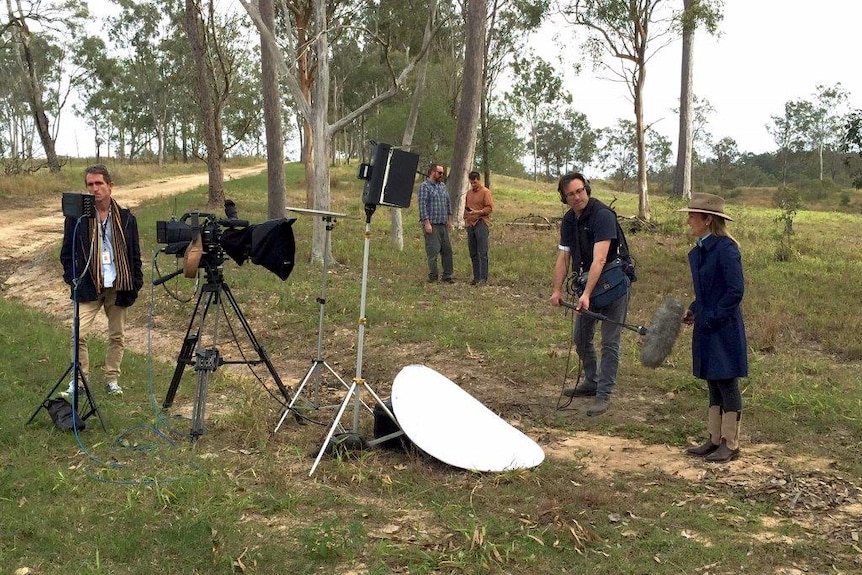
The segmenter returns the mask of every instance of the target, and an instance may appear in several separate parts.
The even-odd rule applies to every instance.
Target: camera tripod
[[[194,442],[205,432],[204,422],[207,390],[210,376],[222,365],[229,364],[256,365],[263,363],[267,368],[285,401],[291,401],[291,392],[282,382],[263,347],[258,341],[224,278],[219,265],[209,261],[204,264],[206,282],[201,289],[190,320],[177,361],[176,367],[163,404],[164,409],[169,408],[173,403],[182,376],[186,366],[192,366],[197,373],[190,436]],[[218,314],[214,320],[214,328],[210,347],[204,347],[202,340],[203,329],[210,309],[213,304],[222,309],[223,315],[227,318],[225,302],[229,305],[258,356],[258,359],[227,360],[222,357],[216,345],[218,338]]]
[[[309,403],[312,408],[320,410],[319,399],[320,382],[327,371],[331,374],[348,390],[349,386],[344,380],[326,361],[323,357],[323,331],[327,291],[331,233],[339,217],[348,217],[344,214],[316,210],[287,207],[288,210],[300,213],[320,216],[325,225],[324,253],[321,280],[320,296],[316,300],[319,305],[319,315],[317,345],[316,354],[311,366],[303,378],[293,398],[284,411],[273,432],[277,432],[308,384],[312,385],[312,398]]]

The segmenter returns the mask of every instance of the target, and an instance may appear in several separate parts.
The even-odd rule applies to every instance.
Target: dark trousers
[[[742,399],[737,378],[731,378],[720,380],[708,380],[709,400],[711,406],[715,405],[720,406],[723,412],[738,412],[742,411]]]
[[[484,221],[479,220],[476,224],[467,228],[468,248],[472,264],[473,278],[474,281],[487,281],[488,277],[489,259],[488,255],[489,247],[489,227]]]
[[[575,315],[574,339],[576,350],[583,364],[586,389],[596,389],[596,398],[609,400],[616,382],[619,364],[620,344],[622,328],[620,324],[626,320],[629,296],[627,292],[624,296],[602,308],[590,309],[607,317],[610,321],[601,321],[582,314]],[[600,323],[601,337],[601,356],[599,360],[593,340],[598,322]]]
[[[429,273],[428,274],[429,279],[436,280],[438,276],[437,256],[440,255],[443,270],[443,279],[451,279],[453,275],[453,253],[447,224],[433,224],[431,234],[424,234],[426,253]]]

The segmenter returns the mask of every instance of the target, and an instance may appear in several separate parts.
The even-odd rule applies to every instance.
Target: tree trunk
[[[426,91],[427,83],[426,83],[428,63],[428,56],[426,55],[420,61],[417,68],[417,77],[409,114],[406,122],[401,144],[403,148],[408,150],[412,147],[412,143],[421,107]],[[404,241],[403,221],[401,208],[390,208],[391,241],[399,251],[403,251]],[[423,35],[423,45],[430,42],[437,13],[437,0],[431,0],[429,7],[429,15]]]
[[[37,77],[36,68],[30,44],[30,32],[24,18],[22,16],[19,21],[19,33],[21,44],[21,50],[16,52],[19,66],[23,74],[29,108],[46,157],[47,162],[51,173],[60,173],[60,166],[55,147],[55,140],[51,135],[49,121],[45,109],[40,81]],[[7,3],[10,17],[13,13],[11,4]]]
[[[209,182],[208,191],[208,208],[212,209],[223,205],[224,197],[222,155],[219,125],[215,107],[213,90],[208,81],[207,73],[208,67],[206,59],[206,42],[200,6],[195,0],[185,0],[185,15],[184,22],[196,68],[196,87],[199,99],[199,107],[201,111],[203,136],[206,149]]]
[[[689,199],[691,195],[691,178],[693,147],[692,135],[693,108],[693,55],[695,31],[694,19],[684,17],[682,43],[680,106],[678,146],[678,151],[672,195],[680,198]],[[684,12],[688,14],[697,0],[684,0]]]
[[[276,55],[270,45],[261,38],[261,67],[267,159],[267,213],[269,220],[283,217],[285,212],[286,192],[284,170],[284,154],[279,83],[279,72]],[[275,24],[273,0],[259,0],[259,8],[262,20],[270,31],[275,32]]]
[[[487,8],[487,0],[470,0],[467,7],[464,65],[461,99],[458,116],[452,162],[447,183],[453,210],[453,219],[461,226],[464,203],[468,182],[467,176],[472,167],[475,155],[483,82],[484,55]]]
[[[646,143],[643,104],[643,92],[645,80],[645,70],[642,64],[637,69],[637,78],[635,83],[634,96],[634,104],[636,123],[637,156],[638,172],[639,209],[638,214],[639,218],[645,221],[649,221],[651,217],[650,212],[647,177],[646,148]]]
[[[312,132],[320,136],[314,139],[312,154],[307,163],[314,165],[310,181],[314,202],[312,208],[316,210],[330,211],[330,181],[329,148],[331,137],[328,122],[330,75],[328,52],[328,43],[326,6],[325,2],[314,2],[314,28],[317,33],[313,45],[317,56],[315,81],[312,86]],[[314,218],[311,257],[312,262],[323,264],[324,258],[331,262],[331,246],[326,245],[325,236],[325,223],[322,218]]]

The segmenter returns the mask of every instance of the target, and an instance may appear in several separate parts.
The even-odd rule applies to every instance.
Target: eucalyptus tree
[[[539,156],[545,169],[543,174],[549,178],[555,178],[561,174],[570,171],[583,171],[583,167],[591,163],[596,152],[596,136],[585,114],[569,108],[563,111],[559,115],[540,121],[536,133],[536,144]]]
[[[230,104],[238,98],[237,87],[252,87],[259,95],[259,85],[256,78],[248,83],[248,76],[256,74],[256,68],[250,64],[250,38],[245,34],[246,26],[238,14],[219,12],[215,0],[184,0],[184,6],[182,23],[191,49],[191,56],[195,66],[194,84],[198,101],[200,125],[208,169],[208,206],[212,208],[223,205],[224,200],[223,163],[228,149],[237,144],[253,123],[255,110],[249,104],[255,100],[247,98],[231,111]],[[226,134],[234,140],[230,143],[225,143]]]
[[[565,168],[568,164],[568,147],[574,135],[573,131],[565,122],[558,118],[554,119],[542,119],[536,127],[535,134],[536,143],[529,140],[528,144],[537,151],[539,169],[545,178],[550,179],[556,174],[565,173]]]
[[[638,130],[636,124],[630,120],[619,119],[615,126],[600,131],[596,157],[603,168],[611,171],[612,177],[619,180],[621,190],[626,191],[628,182],[632,180],[639,174],[640,162],[637,150]],[[668,166],[671,155],[670,140],[647,126],[644,136],[648,152],[645,164],[648,171],[654,174],[661,172]]]
[[[633,121],[624,119],[619,119],[613,127],[603,129],[599,131],[600,144],[598,148],[597,158],[601,167],[610,172],[611,177],[617,180],[622,191],[626,191],[629,182],[637,177],[638,163],[636,127]]]
[[[16,81],[18,70],[14,55],[16,47],[9,43],[0,43],[0,157],[5,160],[4,170],[8,173],[17,171],[23,167],[22,159],[33,157],[33,143],[35,131],[33,127],[33,118],[28,109],[26,92],[23,83]]]
[[[650,220],[650,211],[647,176],[648,167],[646,138],[647,124],[644,117],[644,93],[648,61],[655,53],[673,40],[674,18],[666,0],[559,0],[561,13],[566,20],[589,31],[589,36],[584,45],[584,49],[591,59],[614,77],[625,84],[632,99],[635,120],[639,203],[638,216],[645,220]]]
[[[811,127],[809,134],[811,145],[817,152],[819,168],[819,180],[824,181],[824,151],[829,150],[835,151],[840,147],[843,134],[843,130],[849,110],[848,106],[850,95],[839,83],[833,86],[817,84],[812,105]]]
[[[491,169],[499,167],[492,160],[493,140],[501,141],[498,131],[505,131],[512,125],[501,113],[500,100],[495,97],[498,80],[525,44],[527,35],[539,27],[548,12],[550,0],[488,0],[487,29],[483,57],[483,87],[481,101],[478,152],[486,186],[491,187]],[[496,104],[498,109],[494,110]]]
[[[715,109],[707,99],[692,95],[692,108],[685,123],[689,126],[688,133],[690,151],[688,153],[691,157],[687,160],[691,165],[692,175],[688,176],[689,180],[687,187],[689,197],[692,185],[694,169],[701,166],[705,159],[709,157],[712,152],[713,136],[708,127],[710,117],[715,113]],[[677,183],[679,172],[679,162],[674,171],[674,187]],[[682,115],[681,109],[674,109],[674,113]],[[676,193],[672,187],[671,196]]]
[[[338,27],[332,19],[331,5],[321,0],[311,0],[311,17],[309,21],[308,42],[300,43],[298,36],[294,36],[293,22],[288,18],[284,21],[289,31],[285,36],[285,46],[280,46],[278,40],[261,21],[257,3],[252,0],[240,0],[243,6],[254,22],[262,41],[270,42],[279,47],[279,66],[283,73],[285,82],[305,122],[310,126],[311,152],[305,159],[307,180],[313,193],[313,209],[330,210],[330,182],[329,149],[335,134],[378,104],[398,94],[427,48],[427,43],[415,55],[400,60],[400,71],[396,69],[396,63],[388,58],[388,51],[383,52],[387,57],[383,61],[389,74],[389,85],[377,95],[333,122],[329,122],[330,100],[330,34]],[[310,88],[310,100],[305,95],[299,80],[292,66],[299,59],[309,59],[314,69],[314,81]],[[315,218],[311,255],[312,261],[323,262],[326,250],[324,222]],[[368,35],[368,41],[375,41],[374,35]]]
[[[790,161],[792,157],[816,155],[819,180],[824,180],[824,152],[829,151],[839,151],[849,108],[847,104],[849,100],[849,93],[839,84],[832,86],[817,85],[812,100],[799,99],[786,102],[783,116],[773,115],[767,128],[778,146],[778,152],[783,161],[784,178],[790,169]]]
[[[173,31],[171,14],[165,12],[165,3],[159,1],[115,0],[121,10],[118,15],[108,19],[108,26],[112,33],[110,37],[115,48],[122,50],[121,63],[123,70],[123,82],[128,85],[133,96],[148,117],[147,127],[156,140],[156,155],[159,166],[164,165],[167,133],[173,104],[177,99],[177,90],[173,88],[182,83],[171,42]],[[138,151],[133,148],[132,157]],[[111,86],[105,89],[115,89]]]
[[[783,116],[774,115],[770,117],[772,123],[765,126],[778,147],[778,155],[782,168],[782,181],[786,183],[789,165],[790,154],[804,151],[806,141],[807,119],[811,113],[811,103],[802,101],[789,101],[785,103]]]
[[[840,151],[848,155],[845,162],[849,171],[849,175],[853,178],[853,186],[856,188],[862,188],[862,171],[859,160],[862,159],[862,109],[855,109],[847,115],[842,130]]]
[[[679,127],[677,158],[672,195],[684,198],[691,198],[691,175],[695,144],[694,129],[695,99],[693,89],[694,51],[695,30],[700,26],[704,27],[713,35],[716,31],[719,23],[723,16],[721,12],[722,0],[683,0],[683,10],[680,16],[682,39]]]
[[[484,84],[484,59],[487,23],[487,0],[469,0],[466,7],[465,30],[466,41],[463,52],[462,86],[456,124],[455,145],[447,184],[456,220],[460,225],[468,186],[468,173],[473,170],[482,95],[482,88]]]
[[[266,145],[267,169],[267,217],[273,219],[285,216],[286,193],[284,169],[284,148],[281,107],[281,93],[279,83],[279,71],[277,63],[278,56],[272,45],[262,42],[260,46],[261,78],[261,91],[263,103]],[[274,34],[276,30],[276,8],[274,0],[259,0],[259,8],[262,25]]]
[[[512,67],[515,74],[515,80],[511,90],[506,97],[515,114],[525,122],[532,143],[533,173],[534,180],[538,180],[538,149],[537,128],[540,122],[550,117],[559,106],[571,103],[571,97],[563,87],[561,78],[547,61],[529,51],[527,55],[514,61]]]
[[[12,75],[7,81],[21,83],[27,107],[51,172],[60,172],[61,164],[56,152],[56,142],[61,113],[67,102],[73,88],[82,78],[81,71],[68,65],[74,44],[82,37],[80,33],[88,15],[87,5],[78,0],[53,1],[31,0],[5,0],[6,12],[0,25],[3,42],[13,48],[5,53],[12,58],[14,65],[7,68]]]
[[[728,137],[724,137],[712,146],[713,163],[715,174],[715,178],[722,187],[724,187],[724,182],[730,182],[730,171],[736,161],[740,158],[740,154],[737,143],[733,138]]]
[[[422,22],[414,20],[408,22],[398,21],[390,16],[397,14],[405,14],[411,19],[423,18],[425,20],[421,39],[409,34],[401,41],[400,52],[409,54],[412,48],[430,44],[436,33],[437,24],[441,17],[438,8],[437,0],[428,0],[427,16],[414,9],[404,12],[405,5],[391,4],[395,11],[384,14],[381,9],[374,21],[380,25],[376,28],[380,34],[387,29],[387,37],[392,38],[388,43],[402,35],[393,35],[392,31],[416,30]],[[403,130],[400,135],[401,147],[406,150],[414,150],[414,138],[419,120],[419,114],[428,91],[427,77],[430,57],[426,55],[416,66],[416,75],[413,84],[413,94],[409,97],[410,104]],[[390,240],[399,252],[404,249],[404,225],[401,208],[391,207],[389,210]],[[374,111],[379,111],[382,106],[378,106]],[[389,102],[397,100],[397,96]],[[397,141],[393,134],[393,141]]]
[[[713,140],[713,136],[708,127],[710,118],[716,111],[708,99],[701,97],[693,96],[692,101],[692,113],[690,113],[691,133],[691,141],[692,147],[691,160],[692,164],[697,164],[707,157],[712,149]]]
[[[487,118],[488,131],[487,144],[478,146],[476,162],[478,171],[487,171],[486,166],[493,166],[496,173],[519,177],[526,177],[526,171],[521,159],[525,147],[525,143],[518,131],[516,124],[511,121],[511,116],[504,108],[497,112],[490,111]]]

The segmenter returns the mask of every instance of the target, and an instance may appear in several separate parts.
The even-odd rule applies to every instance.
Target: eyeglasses
[[[570,192],[565,193],[566,198],[567,197],[571,197],[582,193],[585,191],[585,187],[581,187]]]

